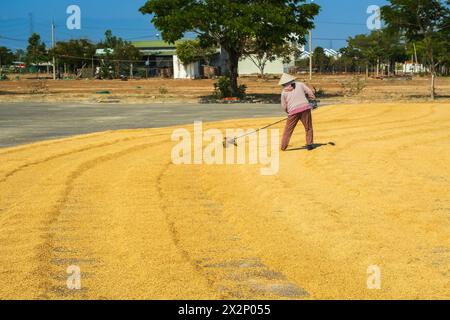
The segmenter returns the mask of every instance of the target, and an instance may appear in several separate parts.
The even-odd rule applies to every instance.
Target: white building
[[[173,55],[173,62],[174,78],[177,79],[196,79],[200,77],[200,63],[198,62],[192,63],[185,65],[182,64],[177,55]]]
[[[298,59],[301,60],[305,59],[309,59],[310,55],[311,54],[307,51],[302,51]]]
[[[332,49],[324,48],[325,55],[329,57],[335,58],[335,59],[339,58],[341,54],[338,52]]]
[[[285,64],[282,59],[278,59],[272,62],[268,62],[265,66],[264,73],[267,74],[281,74],[287,72],[289,68],[294,67],[295,65],[294,59],[290,59],[293,61],[291,63]],[[260,74],[261,72],[254,62],[253,62],[251,58],[247,57],[240,61],[239,62],[238,71],[239,75],[245,75]]]
[[[406,62],[402,64],[402,72],[405,73],[409,74],[420,73],[424,73],[429,71],[429,69],[425,67],[425,66],[421,64],[417,64],[411,61],[406,61]]]
[[[341,54],[333,49],[324,48],[324,52],[327,57],[335,58],[336,59],[340,57],[341,55]],[[308,59],[309,59],[310,55],[309,51],[304,51],[300,54],[299,59],[299,60]]]

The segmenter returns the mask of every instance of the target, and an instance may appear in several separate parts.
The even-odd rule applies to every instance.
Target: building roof
[[[341,55],[336,51],[332,49],[325,48],[324,50],[325,54],[329,57],[337,57]]]
[[[176,49],[176,44],[181,43],[179,42],[183,42],[186,40],[180,40],[175,42],[175,44],[170,44],[164,41],[160,40],[147,40],[143,41],[135,41],[131,43],[137,48],[140,49],[167,49]]]
[[[147,50],[143,49],[145,50],[140,50],[141,54],[145,56],[147,55],[150,56],[172,56],[176,55],[176,50]]]
[[[338,52],[332,49],[324,48],[324,52],[326,56],[331,57],[336,57],[334,58],[340,57],[341,54]],[[310,54],[309,52],[305,50],[300,54],[299,59],[304,59],[309,58]]]

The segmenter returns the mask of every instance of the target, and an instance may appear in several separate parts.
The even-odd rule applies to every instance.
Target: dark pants
[[[312,114],[310,109],[301,113],[289,116],[286,125],[282,140],[281,150],[284,151],[286,150],[288,146],[293,133],[300,120],[305,128],[306,134],[306,144],[311,146],[314,142],[314,137],[312,119]]]

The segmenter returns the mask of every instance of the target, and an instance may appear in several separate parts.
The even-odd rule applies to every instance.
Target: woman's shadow
[[[323,143],[313,144],[313,150],[315,150],[322,147],[327,146],[336,146],[336,143],[332,142],[328,142],[330,143]],[[288,151],[295,151],[304,150],[308,150],[307,146],[302,146],[304,147],[296,148],[292,148],[285,150]]]

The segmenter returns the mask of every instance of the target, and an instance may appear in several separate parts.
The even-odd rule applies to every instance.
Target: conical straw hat
[[[288,74],[284,73],[281,78],[279,84],[280,85],[282,86],[286,84],[296,80],[297,78]]]

